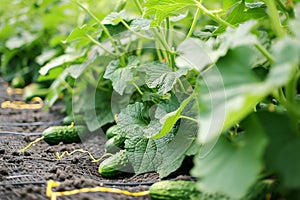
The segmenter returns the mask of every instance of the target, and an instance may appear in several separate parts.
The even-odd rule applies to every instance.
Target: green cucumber
[[[125,146],[124,142],[126,138],[124,137],[119,137],[118,135],[108,140],[107,141],[105,145],[105,149],[106,153],[115,153],[119,151],[120,149],[124,149],[124,144]]]
[[[66,143],[64,144],[77,143],[81,141],[80,137],[81,135],[86,133],[87,131],[86,127],[84,126],[53,126],[44,130],[42,134],[44,141],[46,141],[48,144],[53,145],[59,144],[61,142]]]
[[[160,199],[169,200],[174,199],[178,200],[199,199],[200,199],[201,193],[197,188],[196,186],[196,182],[191,181],[177,180],[179,181],[168,180],[164,181],[157,182],[150,186],[149,193],[152,199]]]
[[[117,135],[118,133],[118,129],[119,129],[117,125],[113,125],[115,126],[111,126],[111,127],[107,129],[106,134],[107,139],[109,139]]]
[[[85,123],[84,116],[82,115],[78,115],[74,116],[67,116],[63,118],[63,125],[71,125],[72,121],[73,122],[77,125],[84,125]]]
[[[177,181],[173,180],[167,180],[163,181],[157,182],[150,186],[149,193],[152,199],[163,200],[169,200],[173,199],[180,200],[199,200],[197,199],[206,200],[232,200],[229,196],[223,194],[217,193],[212,194],[204,193],[197,189],[196,182],[192,181],[178,180]],[[248,200],[265,199],[267,194],[275,193],[276,185],[273,180],[264,180],[256,183],[252,186],[247,194],[239,200]]]
[[[98,173],[99,171],[100,175],[106,178],[115,178],[125,173],[132,173],[133,171],[132,165],[131,164],[126,154],[126,150],[121,150],[119,152],[104,160],[99,166]]]

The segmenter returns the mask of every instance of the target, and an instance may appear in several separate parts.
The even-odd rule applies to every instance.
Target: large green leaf
[[[228,195],[234,199],[243,197],[252,184],[257,180],[258,175],[261,171],[263,166],[262,160],[267,140],[262,123],[256,114],[252,114],[240,124],[242,125],[244,132],[231,136],[222,135],[210,153],[204,158],[195,157],[195,166],[192,171],[193,175],[199,178],[198,185],[201,191],[209,193],[220,193]]]
[[[31,34],[31,33],[25,30],[21,32],[19,36],[13,36],[8,39],[5,43],[5,46],[10,50],[16,49],[20,48],[25,45],[29,45],[37,39],[38,35]]]
[[[176,126],[166,135],[158,139],[150,139],[145,136],[150,129],[149,125],[154,132],[158,132],[160,127],[155,126],[160,122],[153,120],[149,123],[148,109],[141,103],[137,102],[134,104],[128,105],[127,108],[122,110],[118,117],[118,127],[124,132],[126,132],[125,148],[129,159],[134,169],[137,174],[153,171],[155,171],[159,173],[161,177],[165,177],[180,167],[185,156],[194,154],[196,148],[191,148],[195,146],[194,140],[195,141],[197,130],[197,124],[188,120],[181,120],[180,124]]]
[[[110,24],[111,25],[116,25],[120,23],[125,17],[125,10],[123,10],[119,12],[113,12],[108,15],[103,19],[101,23],[106,25]]]
[[[132,70],[136,68],[139,63],[139,60],[135,57],[131,56],[133,57],[129,57],[128,65],[124,67],[121,67],[120,65],[120,61],[118,60],[114,60],[110,62],[106,69],[105,73],[103,77],[112,81],[112,83],[114,90],[120,94],[122,96],[126,88],[128,88],[130,86],[128,82],[132,81],[134,77],[134,73]]]
[[[45,105],[46,103],[45,109],[48,108],[50,108],[58,99],[62,93],[62,91],[66,89],[68,87],[66,84],[65,79],[67,78],[69,74],[69,70],[67,69],[65,69],[65,70],[61,72],[57,78],[53,81],[49,89],[50,89],[47,95],[45,101]]]
[[[258,59],[258,52],[250,46],[246,46],[235,48],[227,53],[227,55],[219,60],[214,67],[203,74],[199,82],[200,89],[198,97],[200,110],[201,114],[199,120],[200,125],[199,136],[199,141],[204,143],[218,136],[218,134],[237,123],[250,113],[256,104],[278,88],[286,84],[291,79],[299,61],[299,43],[289,37],[274,44],[272,49],[276,60],[265,80],[258,79],[251,69]]]
[[[176,65],[180,68],[197,69],[195,70],[201,71],[206,67],[218,61],[219,58],[226,55],[229,49],[245,45],[252,45],[258,43],[258,39],[253,35],[249,33],[253,26],[257,23],[254,21],[250,21],[240,25],[237,29],[228,28],[225,33],[221,35],[216,39],[212,38],[205,42],[201,40],[192,38],[188,39],[184,41],[178,46],[177,50],[179,55],[176,59]]]
[[[237,4],[237,3],[241,1],[239,0],[225,0],[221,3],[223,4],[223,9],[226,10],[235,4]]]
[[[181,103],[178,109],[165,115],[160,121],[160,122],[162,125],[161,131],[154,135],[151,135],[152,138],[159,138],[164,136],[168,134],[172,129],[176,123],[176,122],[183,116],[181,115],[183,111],[188,104],[194,97],[194,95],[191,95]]]
[[[145,78],[145,82],[149,88],[158,88],[158,92],[162,94],[165,94],[171,90],[176,83],[179,78],[187,73],[187,69],[180,69],[176,71],[172,71],[172,70],[166,63],[162,63],[155,62],[151,63],[147,63],[138,68],[138,71],[144,72],[146,74]]]
[[[87,90],[85,95],[81,95],[86,97],[85,98],[85,103],[83,108],[82,111],[84,113],[84,117],[86,124],[90,131],[94,131],[107,124],[107,123],[111,123],[114,121],[114,117],[111,110],[111,91],[107,91],[109,92],[99,90],[95,91],[94,90],[95,94],[94,93]]]
[[[299,133],[300,132],[296,133],[291,126],[291,121],[287,114],[281,113],[271,113],[261,112],[258,116],[264,129],[267,134],[269,138],[269,142],[266,150],[265,157],[267,169],[273,172],[278,173],[283,180],[284,186],[291,189],[298,189],[300,186],[300,159],[299,155],[300,145],[300,140]]]
[[[77,59],[82,59],[85,53],[85,52],[81,53],[67,53],[57,57],[53,59],[45,65],[39,70],[39,72],[41,75],[45,75],[52,69],[57,67],[64,66],[67,64],[79,62],[81,62]]]
[[[138,18],[131,21],[133,22],[130,23],[130,27],[134,30],[149,30],[150,28],[150,26],[151,20],[146,19],[142,18]]]
[[[159,26],[163,20],[167,17],[177,15],[179,11],[188,7],[192,5],[196,5],[195,1],[193,0],[148,0],[145,4],[145,9],[144,16],[148,17],[154,15],[156,19],[152,21],[151,26]]]
[[[85,30],[84,30],[86,26],[86,24],[80,27],[76,27],[69,35],[66,39],[67,40],[62,41],[65,43],[68,43],[73,41],[81,39],[86,37]]]
[[[237,25],[245,22],[251,19],[253,19],[257,20],[261,18],[268,16],[266,15],[265,6],[263,2],[250,3],[246,3],[243,1],[239,3],[235,5],[234,5],[232,10],[226,19],[226,21],[230,23],[230,24]],[[223,32],[226,28],[226,26],[222,25],[213,33],[216,35],[217,35]]]
[[[123,126],[130,125],[134,125],[145,126],[148,122],[149,121],[148,112],[147,110],[142,103],[138,102],[134,103],[136,104],[130,104],[124,109],[122,111],[118,116],[117,120],[119,125],[125,125]]]

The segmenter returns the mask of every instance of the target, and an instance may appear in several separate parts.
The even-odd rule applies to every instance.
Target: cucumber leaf
[[[176,59],[176,65],[180,68],[196,69],[196,70],[200,71],[204,69],[208,66],[217,62],[219,58],[226,55],[229,49],[232,49],[240,46],[247,45],[253,45],[258,43],[258,40],[255,35],[249,34],[252,27],[258,22],[254,21],[249,21],[241,25],[237,29],[228,28],[224,34],[220,35],[217,39],[211,38],[205,42],[201,40],[192,38],[188,39],[184,41],[178,46],[177,50],[179,55]]]
[[[198,186],[200,190],[209,193],[219,193],[227,195],[234,198],[240,198],[244,196],[253,183],[254,184],[259,173],[261,172],[263,165],[262,161],[265,148],[267,144],[267,139],[263,124],[260,119],[256,114],[252,114],[241,123],[241,127],[243,127],[243,132],[233,136],[229,135],[229,136],[222,135],[214,147],[208,155],[202,159],[196,156],[194,160],[195,166],[192,170],[192,175],[199,178]]]
[[[187,74],[187,69],[180,69],[176,71],[172,71],[172,70],[166,63],[162,63],[154,62],[152,63],[147,63],[139,67],[137,70],[145,73],[146,74],[145,78],[145,82],[149,88],[158,88],[158,93],[163,94],[163,95],[170,91],[176,83],[178,79],[182,76]]]
[[[300,57],[299,41],[291,38],[290,37],[273,44],[272,51],[275,58],[277,58],[265,80],[260,80],[252,71],[253,63],[259,59],[257,51],[249,46],[245,46],[233,49],[228,52],[226,56],[220,59],[212,69],[203,74],[202,78],[199,82],[199,93],[198,97],[199,107],[201,114],[199,118],[200,127],[199,132],[199,142],[205,143],[216,137],[221,133],[237,123],[251,112],[255,105],[278,88],[286,84],[292,77]]]
[[[278,172],[282,179],[283,185],[287,188],[292,189],[296,189],[300,187],[300,172],[299,170],[300,166],[299,155],[300,139],[299,134],[296,133],[291,126],[291,121],[288,115],[284,113],[272,113],[262,112],[258,114],[258,116],[260,121],[269,138],[269,142],[265,152],[265,159],[266,165],[268,170]]]
[[[133,80],[134,76],[133,68],[134,69],[135,69],[139,63],[139,61],[136,57],[132,56],[128,58],[128,65],[124,67],[121,67],[120,65],[120,61],[118,60],[114,60],[109,63],[106,69],[105,73],[103,77],[112,81],[112,83],[114,90],[120,94],[122,96],[126,88],[130,87],[131,86],[127,83]]]
[[[108,15],[103,19],[101,23],[106,25],[110,24],[111,25],[116,25],[120,23],[125,17],[125,10],[123,10],[119,12],[113,12]]]
[[[130,24],[130,28],[132,28],[134,30],[149,30],[150,28],[151,20],[146,19],[142,18],[138,18],[133,20],[132,21]]]
[[[85,52],[83,53],[67,53],[57,57],[53,59],[45,65],[39,70],[39,73],[42,75],[46,75],[51,69],[62,66],[66,66],[68,64],[79,62],[82,60],[85,54]]]
[[[148,110],[142,103],[136,102],[135,104],[129,105],[118,115],[118,125],[121,130],[126,133],[125,148],[127,152],[127,155],[133,167],[136,174],[140,174],[146,172],[155,171],[159,173],[161,177],[165,177],[180,167],[185,156],[196,152],[191,150],[195,143],[194,143],[197,131],[197,124],[188,120],[181,120],[179,124],[174,126],[170,132],[163,137],[156,139],[150,139],[145,136],[147,134],[145,130],[150,130],[148,126],[151,126],[152,130],[158,133],[160,129],[156,130],[158,124],[160,124],[158,120],[153,120],[149,123]]]
[[[257,20],[267,16],[266,13],[265,8],[265,4],[262,2],[250,3],[246,3],[243,1],[233,6],[233,8],[229,15],[227,16],[226,21],[230,23],[230,24],[237,25],[245,22],[251,19]],[[217,35],[225,31],[226,27],[227,26],[221,25],[214,33],[214,35]]]
[[[144,16],[147,17],[154,15],[155,19],[151,22],[151,26],[153,27],[155,26],[159,26],[163,20],[167,17],[178,15],[180,11],[188,7],[189,6],[194,5],[196,4],[194,0],[148,0],[145,4],[145,9]]]
[[[189,97],[182,102],[178,109],[172,112],[167,114],[162,118],[161,117],[160,123],[163,124],[163,125],[160,131],[156,134],[151,136],[153,139],[162,137],[166,135],[171,131],[175,124],[181,117],[182,116],[181,114],[190,101],[195,97],[192,95],[189,96]]]
[[[242,0],[227,0],[222,2],[223,4],[223,6],[222,6],[224,10],[226,10],[231,7],[235,4],[236,4]]]

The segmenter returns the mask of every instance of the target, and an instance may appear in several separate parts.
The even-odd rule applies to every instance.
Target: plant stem
[[[113,56],[117,56],[115,54],[107,50],[101,43],[96,40],[90,35],[86,33],[85,34],[92,42],[98,46],[107,53]]]
[[[180,87],[183,93],[187,93],[185,88],[181,80],[179,79],[177,80]]]
[[[134,0],[134,2],[136,5],[138,9],[141,14],[143,13],[143,9],[139,1],[140,0]]]
[[[191,117],[181,115],[180,118],[186,119],[192,121],[196,123],[197,123],[199,122],[195,119]]]
[[[198,18],[200,14],[200,8],[197,8],[197,10],[195,16],[194,16],[192,24],[186,37],[186,39],[190,37],[191,37],[192,34],[195,28],[197,21]]]
[[[143,93],[137,85],[133,82],[131,84],[136,88],[140,95],[143,95]]]
[[[226,21],[219,17],[215,15],[205,7],[199,2],[196,0],[194,0],[194,1],[196,5],[200,10],[201,11],[205,14],[211,18],[215,21],[225,26],[232,27],[230,28],[235,28],[235,26]]]
[[[278,37],[283,37],[285,35],[285,31],[282,27],[279,16],[278,10],[277,10],[275,2],[271,0],[264,0],[264,1],[267,6],[269,10],[269,15],[271,23],[272,24],[275,31]]]
[[[161,36],[160,32],[156,29],[154,27],[153,31],[156,36],[158,40],[161,44],[164,49],[167,53],[166,59],[167,57],[169,62],[170,63],[172,68],[176,67],[175,66],[175,52],[172,50],[170,48],[168,44],[165,39],[165,37],[161,37]]]
[[[298,80],[297,71],[297,66],[295,66],[295,71],[294,69],[293,74],[297,74],[295,75],[294,75],[292,79],[288,82],[286,86],[285,85],[286,97],[287,101],[288,101],[293,104],[295,102],[295,98],[297,94],[297,84]]]
[[[129,31],[141,37],[142,38],[152,40],[155,38],[148,37],[141,34],[135,31],[122,19],[121,22]]]
[[[142,53],[143,47],[143,41],[141,40],[139,40],[137,46],[136,53],[137,57],[140,57]]]
[[[115,50],[118,56],[121,56],[121,53],[116,45],[114,40],[110,34],[108,30],[95,15],[88,9],[77,1],[72,1],[74,2],[87,13],[94,19],[103,30],[106,35],[107,35]]]
[[[290,117],[292,127],[293,131],[297,133],[298,131],[298,125],[300,117],[300,112],[297,105],[296,105],[289,101],[288,100],[285,96],[281,87],[278,91],[278,99],[279,103],[285,107]]]
[[[166,20],[166,40],[169,46],[173,46],[172,45],[170,42],[170,29],[171,25],[169,17],[167,17]]]
[[[280,1],[282,0],[276,0],[277,5],[281,8],[281,10],[285,11],[285,12],[289,13],[291,11]]]
[[[266,47],[263,47],[260,43],[256,43],[258,44],[255,44],[255,46],[268,60],[272,63],[274,63],[275,59],[265,48]]]
[[[156,40],[155,43],[156,48],[155,49],[159,60],[162,61],[163,59],[162,52],[161,54],[160,48],[158,48],[160,45]]]

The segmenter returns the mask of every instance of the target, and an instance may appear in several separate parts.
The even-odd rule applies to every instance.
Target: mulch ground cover
[[[0,160],[1,164],[0,169],[0,200],[15,200],[24,199],[37,200],[50,199],[46,195],[46,189],[47,181],[52,180],[60,182],[61,186],[55,187],[55,191],[64,191],[89,187],[104,186],[128,190],[132,192],[148,190],[151,183],[159,180],[158,174],[154,173],[149,173],[138,175],[130,174],[110,180],[104,178],[99,175],[98,170],[99,163],[92,162],[90,157],[86,154],[82,153],[75,153],[71,155],[67,155],[58,160],[56,158],[56,153],[70,152],[76,149],[83,149],[89,151],[94,157],[101,157],[104,153],[104,147],[106,140],[103,130],[97,131],[84,141],[77,144],[60,144],[51,146],[43,141],[38,142],[28,149],[23,153],[17,152],[39,136],[30,136],[26,134],[35,133],[40,133],[50,125],[38,126],[34,125],[22,126],[5,126],[5,123],[20,123],[43,122],[49,122],[58,121],[64,117],[61,111],[63,106],[59,103],[46,111],[39,109],[24,109],[0,108],[0,133]],[[134,197],[121,194],[107,193],[95,192],[97,193],[81,193],[73,195],[59,197],[58,199],[80,199],[84,200],[103,199],[150,199],[150,196]],[[1,102],[6,101],[11,101],[22,100],[22,95],[8,95],[6,91],[7,86],[3,80],[0,80],[0,96]],[[179,172],[174,174],[170,178],[179,178],[184,177]],[[25,133],[26,135],[8,134],[4,132]]]

